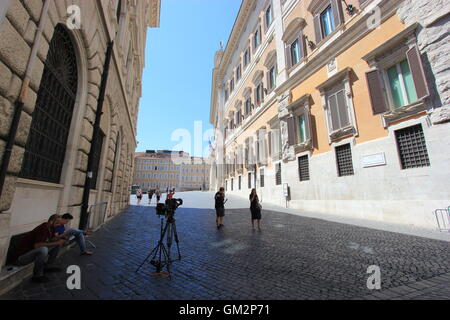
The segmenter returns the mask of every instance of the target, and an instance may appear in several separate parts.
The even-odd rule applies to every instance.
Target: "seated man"
[[[58,268],[54,267],[50,267],[54,262],[58,254],[60,247],[64,244],[66,240],[53,238],[54,230],[59,224],[59,215],[54,214],[49,218],[48,222],[42,224],[26,234],[20,241],[14,256],[15,265],[23,266],[35,262],[32,281],[34,282],[41,283],[48,282],[49,279],[43,274],[46,272],[55,272],[62,271]],[[45,262],[48,255],[48,262]]]
[[[56,238],[64,239],[69,240],[73,235],[75,238],[75,240],[78,244],[81,251],[81,255],[92,255],[93,252],[86,250],[86,245],[84,236],[89,232],[77,229],[70,229],[66,231],[65,226],[69,221],[73,220],[73,216],[67,212],[66,214],[62,215],[60,219],[60,225],[55,228],[55,234]]]

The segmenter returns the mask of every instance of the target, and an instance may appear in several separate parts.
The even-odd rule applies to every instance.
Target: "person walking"
[[[151,188],[148,193],[148,204],[151,204],[151,200],[153,196],[154,192],[153,188],[152,190]]]
[[[226,201],[225,200],[225,191],[223,187],[221,187],[217,193],[215,195],[215,199],[216,219],[216,223],[217,229],[219,229],[224,226],[223,223],[223,218],[225,215],[225,210],[224,205]]]
[[[156,189],[155,195],[156,195],[157,204],[159,204],[161,197],[161,193],[159,189],[160,188]]]
[[[143,195],[141,188],[139,188],[136,192],[137,201],[137,205],[140,205],[140,203],[142,199],[142,193]]]
[[[255,219],[257,222],[259,232],[261,229],[260,225],[261,215],[261,210],[262,208],[259,202],[259,199],[255,188],[253,188],[250,195],[249,195],[252,224],[252,229],[255,230]]]

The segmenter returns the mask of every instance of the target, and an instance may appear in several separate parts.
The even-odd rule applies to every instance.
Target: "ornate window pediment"
[[[299,32],[306,26],[306,22],[305,19],[301,18],[297,18],[293,19],[286,28],[283,34],[282,38],[283,42],[289,42],[292,38],[296,37]]]

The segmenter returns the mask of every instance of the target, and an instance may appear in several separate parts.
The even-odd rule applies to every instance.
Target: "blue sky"
[[[203,146],[194,148],[194,121],[202,121],[202,133],[213,127],[209,122],[212,71],[214,61],[214,53],[219,49],[221,40],[225,48],[242,0],[161,0],[161,15],[160,28],[149,29],[148,33],[146,53],[146,65],[143,78],[143,89],[138,118],[138,144],[137,151],[141,152],[149,149],[182,149],[194,156],[202,156],[201,150],[207,149],[208,142],[203,142]],[[185,140],[186,147],[178,147],[181,141],[172,141],[172,133],[178,129],[185,129],[189,131],[191,136],[191,143]]]

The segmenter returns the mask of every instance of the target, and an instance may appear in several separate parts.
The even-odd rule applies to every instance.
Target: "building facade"
[[[72,226],[78,226],[85,187],[89,156],[92,151],[92,170],[88,173],[91,178],[89,204],[107,203],[104,216],[98,217],[99,224],[112,217],[128,206],[136,143],[136,125],[139,106],[147,29],[159,25],[160,0],[61,1],[57,0],[1,0],[0,7],[0,162],[7,175],[1,186],[0,215],[0,266],[4,266],[11,237],[29,231],[55,213],[70,213],[75,217]],[[105,63],[108,43],[114,41],[104,98],[102,114],[97,114],[102,80],[106,70]],[[9,165],[6,160],[8,145],[13,145]],[[95,121],[100,121],[95,140],[93,135]],[[13,124],[17,116],[19,120],[17,129]],[[91,145],[91,141],[96,141],[95,148]]]
[[[175,188],[178,191],[210,190],[210,165],[208,161],[199,157],[190,157],[189,153],[163,150],[149,150],[145,152],[136,153],[135,158],[133,185],[138,186],[144,191],[152,189],[158,189],[165,192],[167,188],[171,189]]]
[[[449,53],[450,43],[448,33],[450,22],[448,2],[440,0],[400,1],[374,0],[270,0],[264,1],[244,0],[225,49],[216,52],[213,78],[210,120],[216,131],[211,178],[211,188],[225,187],[228,192],[248,197],[251,188],[256,187],[263,201],[312,212],[327,213],[436,228],[435,209],[450,205],[450,126]]]

